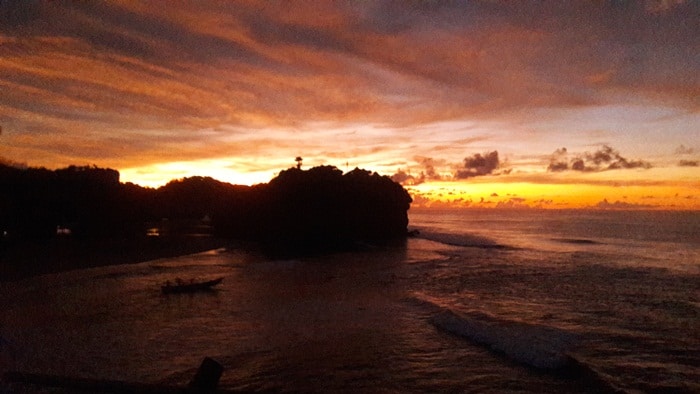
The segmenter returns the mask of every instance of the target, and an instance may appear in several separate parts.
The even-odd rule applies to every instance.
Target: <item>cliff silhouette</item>
[[[146,248],[156,244],[162,249],[177,242],[165,242],[174,239],[214,238],[222,240],[241,240],[260,247],[265,252],[287,256],[349,249],[361,244],[379,244],[406,237],[411,198],[404,188],[387,177],[357,168],[347,173],[331,166],[323,166],[302,170],[300,165],[283,171],[268,183],[251,186],[232,185],[207,177],[194,177],[175,180],[157,189],[146,188],[130,183],[120,183],[118,171],[90,166],[50,170],[42,168],[18,168],[0,164],[0,249],[1,265],[22,264],[23,254],[31,245],[76,243],[102,245],[134,241]],[[45,259],[49,259],[52,252],[48,250]]]
[[[306,171],[299,168],[291,168],[282,172],[268,183],[251,187],[247,201],[222,213],[216,227],[225,236],[260,241],[267,251],[284,253],[309,252],[343,249],[351,247],[358,242],[381,243],[406,236],[408,222],[407,211],[412,200],[404,188],[387,177],[359,169],[343,174],[341,170],[331,166],[319,166]]]

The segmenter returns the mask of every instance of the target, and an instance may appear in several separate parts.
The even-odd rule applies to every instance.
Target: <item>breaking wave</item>
[[[487,315],[479,313],[458,314],[450,310],[444,310],[430,318],[430,323],[440,329],[455,335],[466,338],[478,344],[483,345],[516,361],[540,369],[557,370],[568,367],[572,361],[567,352],[579,341],[576,335],[555,328],[510,321],[498,320]]]
[[[436,231],[428,229],[421,229],[417,237],[428,240],[441,243],[452,246],[467,247],[472,247],[490,249],[510,249],[510,247],[498,243],[491,239],[475,235],[461,233],[461,234]]]
[[[419,296],[408,300],[421,306],[429,311],[428,321],[438,329],[485,347],[514,361],[529,367],[584,381],[589,386],[594,386],[601,392],[618,393],[622,391],[610,382],[610,378],[603,375],[573,355],[573,350],[580,345],[582,338],[578,335],[559,328],[499,318],[480,312],[458,312],[441,305],[428,297]]]

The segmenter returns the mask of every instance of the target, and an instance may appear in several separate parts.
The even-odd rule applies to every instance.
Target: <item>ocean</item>
[[[225,366],[219,387],[227,390],[297,392],[466,392],[492,393],[700,392],[700,212],[622,211],[468,210],[410,210],[410,227],[420,233],[401,244],[378,248],[367,244],[358,252],[285,260],[272,260],[248,251],[232,248],[135,264],[101,267],[47,275],[0,284],[0,366],[6,370],[173,385],[186,385],[205,355]],[[162,295],[159,286],[168,280],[225,277],[217,291],[209,293]],[[3,384],[0,391],[19,391],[18,385]]]

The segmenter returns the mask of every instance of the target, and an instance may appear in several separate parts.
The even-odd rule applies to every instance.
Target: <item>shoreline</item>
[[[138,263],[157,259],[181,256],[228,246],[232,241],[213,237],[171,236],[169,237],[129,239],[100,239],[92,240],[54,239],[45,241],[23,242],[0,246],[0,283],[17,281],[41,275],[95,267]]]

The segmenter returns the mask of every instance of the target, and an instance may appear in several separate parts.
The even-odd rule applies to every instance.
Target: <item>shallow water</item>
[[[699,286],[700,270],[700,219],[697,213],[681,215],[659,212],[621,213],[558,212],[434,211],[411,213],[411,226],[421,230],[421,235],[400,246],[305,259],[272,261],[244,251],[220,251],[144,263],[75,271],[1,284],[0,303],[5,311],[0,318],[0,334],[7,341],[1,353],[5,368],[44,373],[156,383],[186,384],[205,355],[225,365],[221,386],[229,389],[322,392],[596,392],[613,386],[629,391],[672,389],[691,392],[700,390]],[[226,278],[215,293],[163,296],[158,286],[175,278],[219,278]],[[540,369],[562,356],[573,358],[584,373],[565,374]]]

